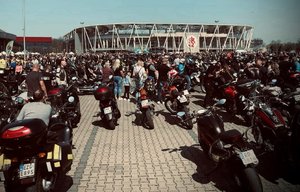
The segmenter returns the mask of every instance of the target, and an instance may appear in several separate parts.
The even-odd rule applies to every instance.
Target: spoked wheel
[[[165,106],[168,111],[173,115],[176,115],[177,113],[177,106],[174,106],[177,104],[174,104],[172,100],[169,99],[171,98],[167,98],[165,101]]]

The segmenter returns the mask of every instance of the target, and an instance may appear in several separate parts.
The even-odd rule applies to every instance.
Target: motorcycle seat
[[[220,140],[227,144],[232,144],[242,139],[242,135],[238,130],[234,129],[230,130],[229,130],[221,133],[220,136]]]

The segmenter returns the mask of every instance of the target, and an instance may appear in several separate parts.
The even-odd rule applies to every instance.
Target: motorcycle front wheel
[[[150,129],[154,129],[154,126],[153,117],[150,110],[151,109],[147,109],[145,113],[144,120],[146,121],[144,121],[146,126]]]
[[[235,176],[235,179],[238,186],[242,191],[249,192],[263,192],[263,188],[262,185],[261,180],[255,169],[251,167],[246,167],[248,168],[242,169],[240,173]]]

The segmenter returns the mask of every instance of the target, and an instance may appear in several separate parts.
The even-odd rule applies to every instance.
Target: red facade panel
[[[52,43],[52,38],[50,37],[25,37],[25,41],[29,43]],[[23,37],[16,37],[16,42],[21,43],[23,43]]]

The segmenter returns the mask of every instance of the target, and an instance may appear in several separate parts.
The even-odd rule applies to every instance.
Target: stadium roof
[[[1,29],[0,30],[0,38],[4,39],[15,40],[16,39],[16,35],[9,33],[6,32]]]

